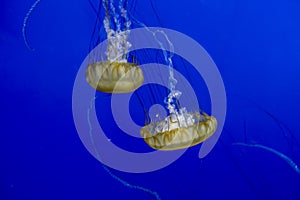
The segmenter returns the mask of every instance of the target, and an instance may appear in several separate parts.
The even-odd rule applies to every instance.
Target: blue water
[[[221,137],[209,155],[202,159],[198,157],[199,145],[188,149],[183,156],[167,167],[153,172],[136,174],[109,169],[111,173],[132,185],[146,188],[157,193],[162,200],[230,199],[300,199],[300,176],[290,163],[300,166],[300,130],[299,123],[300,81],[299,77],[300,69],[300,2],[295,0],[283,1],[253,1],[216,0],[164,1],[152,0],[153,8],[150,1],[129,1],[129,5],[133,4],[134,17],[148,26],[159,26],[179,31],[191,37],[204,47],[218,67],[226,89],[227,99],[227,112],[225,124]],[[73,120],[72,109],[72,91],[77,72],[82,62],[89,52],[89,45],[96,16],[87,0],[76,1],[42,0],[30,16],[27,26],[27,38],[34,51],[28,51],[22,37],[22,27],[24,18],[34,1],[2,0],[0,27],[1,61],[0,85],[1,97],[0,182],[0,200],[31,199],[86,199],[90,200],[107,199],[155,199],[154,195],[143,190],[127,186],[110,175],[96,159],[88,152],[78,136]],[[115,138],[117,144],[126,148],[132,148],[136,151],[150,151],[141,139],[129,139],[116,131]],[[207,90],[196,89],[197,95],[204,100],[200,103],[203,109],[210,113],[210,105]],[[130,106],[132,117],[138,123],[143,123],[141,106],[134,107],[134,103]],[[108,102],[109,96],[99,93],[99,107]],[[245,145],[231,145],[235,143],[243,143],[263,145],[269,148],[258,148]],[[196,84],[199,77],[191,73],[190,79]],[[271,148],[285,156],[279,156],[267,150]],[[106,127],[116,130],[113,122]],[[148,95],[142,87],[139,94]],[[142,57],[140,62],[146,62],[147,56]],[[180,69],[180,65],[175,62],[175,68]],[[154,93],[155,99],[159,99],[160,95]]]

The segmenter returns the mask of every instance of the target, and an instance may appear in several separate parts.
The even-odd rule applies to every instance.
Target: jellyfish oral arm
[[[129,49],[131,45],[128,41],[128,36],[130,32],[130,24],[131,24],[127,16],[127,12],[125,8],[121,6],[123,1],[120,1],[119,7],[121,14],[121,16],[125,19],[124,28],[125,26],[124,31],[121,30],[120,15],[118,14],[117,13],[112,1],[111,0],[108,4],[108,1],[103,1],[103,6],[105,6],[106,10],[111,10],[112,12],[112,16],[108,14],[107,13],[103,21],[103,22],[107,35],[108,45],[106,53],[107,59],[110,61],[114,61],[125,62],[127,61],[128,49]],[[116,29],[117,30],[113,30],[111,26],[111,17],[113,17],[113,22],[115,23]],[[109,4],[109,7],[107,7],[108,5]],[[106,12],[109,13],[109,11]]]

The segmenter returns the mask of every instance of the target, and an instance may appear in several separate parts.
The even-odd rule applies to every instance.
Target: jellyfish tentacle
[[[96,34],[97,27],[99,26],[100,21],[101,7],[101,3],[99,3],[97,10],[93,3],[89,0],[89,2],[92,8],[96,15],[96,22],[95,22],[91,36],[91,38],[89,46],[89,51],[91,51],[98,42],[99,38],[99,35]],[[96,41],[92,40],[95,38]]]
[[[161,200],[161,199],[157,192],[151,190],[144,187],[138,185],[134,185],[127,182],[111,172],[111,171],[106,165],[102,164],[103,169],[114,179],[121,183],[125,186],[129,188],[135,189],[143,191],[152,195],[157,199],[155,200]],[[89,128],[89,135],[92,145],[93,146],[95,151],[98,158],[100,158],[100,156],[96,147],[95,142],[93,138],[93,131],[92,124],[90,118],[90,114],[91,110],[94,105],[94,103],[97,98],[98,97],[93,97],[91,100],[90,105],[87,110],[87,121]]]
[[[124,4],[124,0],[120,0],[119,3],[119,9],[121,13],[121,15],[124,19],[125,23],[124,21],[124,36],[125,40],[128,41],[128,37],[130,30],[131,23],[128,17],[126,7],[124,6],[128,3],[126,1],[126,4]],[[130,46],[130,44],[128,42],[125,42],[124,46],[125,52],[124,52],[126,57],[128,54],[128,49]]]
[[[36,7],[40,2],[42,0],[36,0],[32,6],[31,7],[26,14],[25,18],[24,19],[22,29],[22,33],[23,39],[27,48],[31,51],[35,51],[34,50],[29,44],[26,33],[26,29],[28,21],[29,18],[31,14]]]
[[[92,1],[93,0],[88,0],[89,4],[90,4],[91,8],[96,15],[97,16],[98,16],[98,12],[96,8],[96,7]]]
[[[250,147],[254,147],[266,150],[278,156],[288,163],[294,170],[294,171],[300,175],[300,170],[296,163],[289,157],[282,153],[274,149],[260,144],[246,143],[236,142],[238,143],[232,143],[232,145],[236,145]]]
[[[166,101],[167,107],[169,111],[169,113],[173,113],[172,114],[176,113],[176,105],[178,101],[178,99],[181,95],[183,93],[175,88],[177,81],[174,76],[174,68],[172,59],[174,54],[174,46],[173,44],[166,33],[162,30],[152,31],[143,23],[139,21],[132,16],[131,17],[135,22],[136,23],[144,28],[150,33],[152,34],[155,40],[160,47],[163,53],[164,59],[169,69],[169,86],[168,88],[170,91]],[[161,34],[164,38],[169,46],[169,49],[166,49],[166,48],[163,44],[157,37],[158,34]]]
[[[111,171],[107,166],[103,165],[102,165],[106,172],[113,178],[124,185],[125,186],[129,188],[135,189],[143,191],[152,195],[157,199],[155,200],[159,200],[161,199],[157,192],[151,190],[138,185],[135,185],[131,184],[124,180],[120,178],[111,172]]]

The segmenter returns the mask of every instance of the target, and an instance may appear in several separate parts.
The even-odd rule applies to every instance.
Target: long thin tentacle
[[[157,192],[151,190],[138,185],[134,185],[127,182],[111,172],[111,171],[106,165],[102,164],[102,166],[104,169],[111,177],[119,182],[125,186],[129,188],[140,190],[145,192],[155,197],[156,200],[161,200],[161,199]],[[87,120],[89,128],[89,134],[91,141],[96,153],[98,158],[100,157],[96,147],[95,142],[93,139],[92,131],[92,125],[90,119],[90,112],[93,106],[94,106],[94,102],[97,97],[94,97],[91,101],[90,106],[87,111]]]
[[[242,143],[239,142],[231,144],[233,145],[237,145],[241,146],[254,147],[266,150],[278,156],[287,162],[294,170],[294,171],[300,175],[300,170],[296,163],[290,158],[282,153],[274,149],[263,145],[258,144]]]
[[[33,51],[34,50],[29,44],[26,34],[26,29],[28,21],[29,18],[31,14],[36,7],[40,2],[42,0],[36,0],[32,6],[31,7],[26,14],[26,15],[23,22],[22,31],[23,38],[26,46],[30,51]]]

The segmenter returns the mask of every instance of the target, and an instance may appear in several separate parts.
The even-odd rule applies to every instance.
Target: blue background
[[[212,57],[219,69],[226,88],[228,104],[227,116],[224,129],[220,139],[211,153],[203,159],[198,158],[199,145],[191,148],[178,160],[162,170],[143,174],[131,174],[112,170],[113,173],[132,184],[142,186],[157,192],[163,199],[300,199],[300,175],[284,160],[269,151],[250,147],[232,146],[234,142],[258,143],[273,148],[286,155],[300,165],[299,104],[300,98],[299,81],[300,63],[300,2],[295,0],[284,1],[232,0],[223,1],[219,0],[162,1],[152,0],[154,10],[149,1],[128,1],[134,5],[134,16],[148,26],[160,26],[176,30],[188,35],[201,44]],[[72,95],[73,83],[81,63],[88,53],[91,35],[96,16],[87,0],[73,1],[41,1],[30,17],[27,26],[27,38],[36,51],[29,51],[24,44],[21,31],[24,18],[34,1],[2,0],[0,27],[0,82],[1,99],[0,178],[0,199],[90,199],[156,199],[151,195],[139,190],[129,188],[112,178],[103,168],[101,164],[88,153],[77,135],[72,116]],[[137,143],[144,144],[141,139]]]

